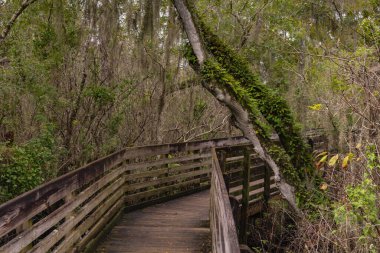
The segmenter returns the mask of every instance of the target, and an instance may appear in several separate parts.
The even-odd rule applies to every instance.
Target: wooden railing
[[[125,208],[130,209],[136,208],[208,188],[210,184],[211,158],[211,148],[224,148],[239,145],[248,144],[247,140],[241,137],[194,142],[131,148],[121,150],[43,185],[20,196],[0,206],[0,252],[8,253],[15,252],[46,252],[91,251],[91,247],[114,222]]]
[[[252,145],[248,144],[244,144],[227,147],[217,149],[218,153],[218,157],[223,175],[225,179],[230,196],[234,197],[240,204],[242,203],[244,190],[248,192],[248,200],[250,205],[249,216],[261,211],[263,204],[268,201],[270,197],[279,193],[278,189],[276,187],[273,173],[253,150]],[[243,189],[244,179],[249,179],[249,188]],[[247,175],[243,175],[245,172]]]
[[[231,208],[227,189],[215,150],[214,148],[212,151],[212,175],[211,179],[210,202],[210,226],[212,238],[212,253],[218,253],[222,252],[229,253],[236,253],[240,252],[239,242],[238,240],[234,218]]]
[[[279,194],[279,192],[275,185],[273,173],[257,155],[254,151],[250,143],[220,148],[217,149],[217,158],[213,157],[218,163],[212,164],[215,168],[218,175],[223,177],[223,181],[225,185],[226,193],[229,199],[228,204],[234,206],[233,210],[234,224],[236,225],[239,236],[239,242],[241,247],[247,244],[248,225],[248,217],[262,212],[268,204],[270,197]],[[216,235],[222,233],[224,238],[219,237],[219,242],[212,245],[217,248],[232,235],[228,235],[221,231],[212,231],[214,238],[218,238]],[[213,229],[218,228],[221,230],[226,229],[221,225],[213,225]],[[222,220],[220,224],[230,224],[230,220]],[[217,252],[235,252],[233,251],[221,251],[219,247]],[[218,183],[222,182],[219,178]],[[214,187],[213,182],[211,187]],[[226,197],[223,197],[225,202]],[[224,211],[229,213],[229,210]]]

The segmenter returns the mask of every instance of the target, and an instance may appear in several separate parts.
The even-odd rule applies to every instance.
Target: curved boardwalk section
[[[205,191],[145,208],[124,214],[121,221],[117,224],[99,246],[96,252],[132,252],[151,253],[155,252],[166,253],[197,252],[201,252],[208,242],[210,231],[208,222],[209,218],[209,191]]]

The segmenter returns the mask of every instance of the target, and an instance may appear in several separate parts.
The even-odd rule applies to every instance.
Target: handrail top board
[[[212,235],[212,252],[215,253],[221,252],[230,253],[236,253],[240,252],[239,245],[236,228],[230,204],[228,192],[218,160],[217,155],[213,147],[212,151],[213,162],[212,171],[211,196],[210,219],[210,223]]]

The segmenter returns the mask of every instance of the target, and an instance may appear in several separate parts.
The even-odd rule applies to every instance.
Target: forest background
[[[222,106],[201,85],[201,81],[184,56],[187,39],[172,3],[168,0],[0,0],[0,31],[3,36],[9,22],[25,1],[30,4],[17,19],[6,36],[0,38],[0,203],[5,201],[99,157],[126,146],[187,141],[235,135],[241,134],[234,126],[229,110]],[[379,86],[380,62],[380,0],[231,0],[227,1],[197,0],[196,7],[209,27],[229,45],[248,60],[251,70],[259,75],[263,83],[274,89],[287,100],[302,130],[322,128],[329,138],[329,150],[315,154],[316,168],[325,180],[320,187],[334,203],[328,210],[320,208],[321,218],[316,221],[305,220],[296,224],[298,230],[289,235],[289,229],[272,221],[270,227],[281,228],[279,233],[261,234],[262,238],[256,247],[277,249],[275,245],[266,245],[268,241],[280,242],[290,236],[298,239],[286,246],[291,250],[327,252],[376,252],[380,248],[379,201],[379,133],[380,91]],[[269,217],[281,223],[287,211],[281,208]]]

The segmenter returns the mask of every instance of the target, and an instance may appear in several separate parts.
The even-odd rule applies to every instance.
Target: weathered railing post
[[[243,177],[242,186],[243,184],[242,193],[242,204],[240,222],[239,236],[239,240],[241,244],[247,244],[247,230],[248,214],[249,200],[249,196],[250,168],[250,153],[248,148],[245,148],[244,151],[243,172]]]
[[[271,184],[270,179],[271,175],[270,174],[271,172],[268,166],[266,165],[265,164],[264,181],[264,200],[265,208],[269,207],[268,206],[268,204],[270,197],[270,186]]]
[[[219,162],[221,170],[222,170],[223,176],[226,186],[227,192],[229,192],[229,184],[230,182],[228,174],[226,170],[227,170],[226,161],[227,156],[226,151],[222,150],[220,152],[220,158]]]
[[[131,171],[127,169],[129,162],[130,162],[129,159],[126,159],[122,162],[123,170],[124,171],[122,175],[123,175],[125,183],[122,189],[123,189],[123,198],[126,199],[128,188],[128,183],[127,183],[129,176],[131,173]],[[126,202],[125,199],[124,202]]]
[[[239,243],[233,216],[229,199],[219,162],[214,147],[211,151],[212,155],[212,174],[211,178],[210,201],[210,226],[212,237],[212,253],[239,253]]]
[[[16,228],[16,230],[18,234],[26,230],[27,230],[32,227],[32,221],[30,220],[28,220],[26,221],[22,224]],[[19,252],[22,253],[29,251],[32,247],[32,244],[30,243],[29,245],[24,248],[24,249]]]
[[[165,164],[164,167],[165,169],[166,167],[167,171],[164,176],[166,177],[164,178],[168,178],[170,174],[170,167],[169,163]],[[164,154],[164,159],[168,159],[169,158],[169,154]],[[164,184],[167,186],[171,184],[169,183]]]

